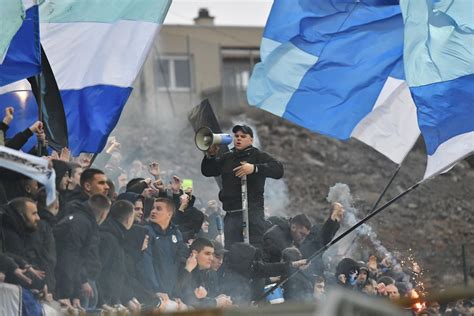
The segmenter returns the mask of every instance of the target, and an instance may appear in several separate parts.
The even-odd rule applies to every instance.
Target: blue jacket
[[[143,262],[144,266],[143,273],[143,279],[147,288],[155,293],[157,292],[166,293],[173,298],[175,291],[178,280],[178,274],[183,265],[184,265],[189,254],[189,249],[183,241],[182,235],[176,225],[171,224],[164,232],[159,225],[153,223],[149,223],[145,226],[148,229],[149,241],[148,247],[144,254]]]

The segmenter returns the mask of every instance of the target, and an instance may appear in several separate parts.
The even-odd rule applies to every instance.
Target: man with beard
[[[56,262],[56,256],[54,240],[51,230],[48,224],[41,222],[38,213],[37,207],[35,202],[29,198],[21,197],[14,199],[4,207],[4,213],[1,218],[2,240],[4,251],[23,267],[28,263],[32,265],[30,269],[30,275],[38,281],[32,287],[41,289],[44,283],[39,280],[45,279],[45,271],[47,271],[47,281],[54,278],[54,266]]]
[[[264,188],[266,178],[280,179],[284,173],[282,164],[271,156],[253,146],[253,131],[248,125],[235,125],[232,130],[234,134],[234,148],[220,157],[217,157],[219,146],[214,145],[210,147],[202,161],[201,168],[202,175],[208,177],[222,176],[222,189],[219,193],[219,198],[226,213],[224,220],[224,227],[225,245],[228,250],[234,242],[243,242],[241,179],[247,175],[248,195],[249,235],[250,243],[260,249],[263,243],[263,236],[267,225],[264,216]]]

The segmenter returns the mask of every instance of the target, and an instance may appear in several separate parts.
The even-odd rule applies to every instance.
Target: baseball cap
[[[252,129],[249,126],[245,125],[236,125],[232,128],[232,132],[235,133],[240,130],[241,131],[245,134],[247,134],[251,136],[253,139],[253,133]]]

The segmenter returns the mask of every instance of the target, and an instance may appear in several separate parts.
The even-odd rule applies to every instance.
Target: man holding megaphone
[[[242,209],[241,178],[246,177],[247,181],[249,233],[250,243],[258,248],[262,248],[263,236],[265,230],[264,205],[264,191],[265,181],[267,177],[278,179],[282,177],[284,172],[282,164],[267,153],[253,147],[253,131],[248,125],[235,125],[232,130],[234,134],[233,141],[234,149],[218,157],[219,145],[215,144],[208,148],[202,162],[201,167],[202,174],[207,177],[222,176],[222,188],[218,195],[226,214],[224,221],[224,229],[225,245],[228,250],[233,243],[243,241],[243,229],[242,224],[243,218]]]

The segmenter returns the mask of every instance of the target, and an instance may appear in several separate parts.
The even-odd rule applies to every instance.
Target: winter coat
[[[216,301],[215,297],[220,294],[218,291],[217,277],[216,272],[209,269],[205,270],[200,270],[197,266],[191,273],[184,268],[180,271],[180,275],[177,288],[177,292],[182,300],[185,304],[197,308],[211,308],[216,307]],[[195,289],[202,286],[207,292],[207,297],[200,299],[196,298],[194,293]]]
[[[246,161],[251,164],[254,164],[256,168],[254,173],[247,176],[248,206],[250,210],[264,210],[264,191],[265,181],[267,177],[279,179],[283,176],[283,168],[282,164],[266,153],[252,146],[251,146],[242,151],[233,150],[224,154],[220,157],[204,157],[201,166],[201,171],[203,175],[209,177],[222,176],[222,189],[219,193],[219,198],[223,205],[224,211],[238,210],[242,208],[241,191],[241,179],[235,175],[233,169],[241,165],[240,162]]]
[[[264,262],[281,262],[281,254],[284,249],[293,246],[293,241],[290,230],[290,224],[288,220],[287,220],[271,227],[264,235],[263,240],[263,254],[262,254]]]
[[[71,214],[59,221],[54,230],[57,247],[58,260],[56,269],[57,283],[57,294],[58,298],[78,298],[80,285],[90,280],[96,280],[101,269],[101,265],[99,253],[99,227],[93,212],[87,202],[82,202],[77,201],[71,209]]]
[[[183,241],[182,235],[177,226],[171,223],[165,231],[158,225],[154,223],[148,223],[146,226],[148,230],[149,240],[149,245],[144,254],[142,277],[145,282],[145,286],[154,293],[158,292],[167,293],[171,296],[175,294],[176,285],[178,280],[178,273],[188,257],[189,250]]]
[[[126,271],[124,245],[127,231],[123,225],[113,218],[108,218],[100,227],[100,245],[99,250],[102,270],[97,280],[100,296],[100,303],[112,306],[118,304],[125,304],[128,302],[121,302],[122,290],[127,290],[128,286],[124,288],[127,273]]]
[[[313,226],[311,230],[309,235],[304,239],[299,248],[304,258],[309,258],[315,253],[322,248],[333,239],[338,230],[340,226],[339,222],[334,221],[329,217],[321,228],[316,225]],[[308,271],[310,271],[315,275],[324,276],[324,265],[321,253],[320,255],[313,259],[310,266]]]
[[[48,224],[43,221],[39,221],[36,231],[28,230],[23,219],[20,214],[9,206],[6,206],[1,222],[2,226],[2,233],[3,247],[6,253],[14,255],[19,259],[34,266],[36,268],[45,272],[46,276],[44,282],[53,290],[55,286],[55,275],[54,273],[56,262],[55,240],[51,229]]]
[[[179,229],[183,236],[183,240],[186,242],[190,239],[195,239],[197,233],[201,230],[202,224],[204,220],[204,215],[201,211],[194,207],[194,204],[196,199],[193,195],[187,207],[184,211],[176,210],[173,219],[173,223],[178,226]]]
[[[145,251],[141,251],[145,237],[148,233],[148,229],[141,225],[134,224],[130,230],[125,234],[124,253],[125,257],[126,273],[125,283],[130,291],[122,291],[122,302],[127,302],[134,297],[135,297],[143,304],[150,306],[156,305],[158,303],[154,292],[145,288],[144,284],[147,277],[142,272],[144,264],[144,255]]]

